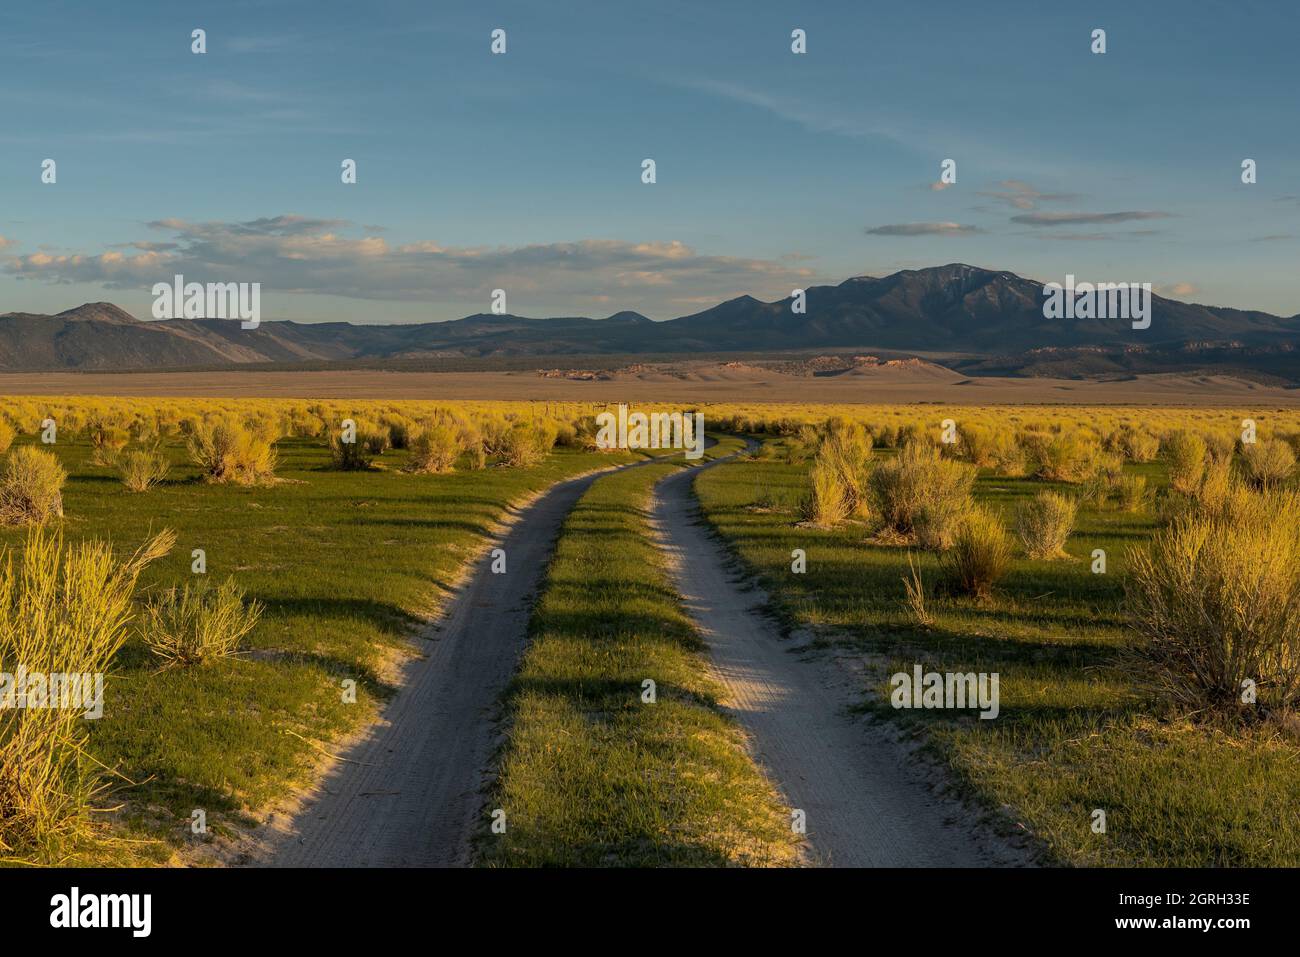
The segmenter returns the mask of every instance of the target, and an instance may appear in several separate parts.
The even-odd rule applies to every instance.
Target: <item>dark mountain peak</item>
[[[976,274],[1000,275],[1004,271],[993,270],[964,263],[955,262],[939,266],[927,268],[919,271],[932,273],[942,276],[954,276]]]
[[[1287,319],[1259,312],[1184,303],[1152,296],[1150,329],[1136,331],[1126,319],[1046,320],[1042,284],[1007,271],[950,262],[942,266],[897,271],[881,278],[862,276],[806,289],[806,309],[795,313],[790,296],[769,303],[745,294],[696,313],[659,323],[628,309],[602,319],[575,317],[539,318],[481,313],[452,321],[395,324],[266,322],[252,332],[226,320],[169,320],[142,323],[110,303],[88,303],[54,317],[15,313],[0,316],[0,370],[85,369],[174,369],[262,363],[386,362],[390,360],[647,353],[684,354],[844,349],[914,354],[930,352],[982,357],[988,375],[1033,368],[1033,374],[1100,374],[1135,369],[1133,356],[1167,355],[1206,367],[1242,364],[1300,384],[1300,316]],[[1029,365],[1012,358],[1046,348],[1056,353],[1035,353]]]
[[[59,313],[52,318],[76,321],[94,321],[135,324],[139,321],[133,316],[113,303],[102,302],[87,303]]]
[[[917,269],[901,270],[887,277],[885,281],[908,282],[919,282],[932,287],[970,286],[996,280],[1025,281],[1012,272],[992,270],[961,263],[952,263],[947,265]]]

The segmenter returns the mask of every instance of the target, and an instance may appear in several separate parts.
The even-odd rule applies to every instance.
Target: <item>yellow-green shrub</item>
[[[846,519],[851,511],[848,497],[839,472],[826,462],[818,461],[813,466],[809,474],[810,488],[800,502],[800,513],[804,521],[823,527],[833,527]]]
[[[1012,546],[1011,539],[999,518],[983,506],[975,505],[966,510],[950,547],[943,557],[944,568],[951,587],[958,592],[979,597],[986,597],[994,585],[1008,572],[1012,559]]]
[[[1077,506],[1073,499],[1056,492],[1042,490],[1031,499],[1021,502],[1016,512],[1016,529],[1022,544],[1029,557],[1036,559],[1052,559],[1065,557],[1064,545],[1073,528]]]
[[[258,602],[244,603],[244,594],[231,577],[215,588],[204,577],[186,582],[182,588],[173,587],[147,603],[141,626],[141,635],[146,647],[165,662],[165,667],[199,664],[216,658],[229,657],[235,653],[242,638],[256,626],[264,607]]]
[[[1120,481],[1116,488],[1118,502],[1121,509],[1130,512],[1140,511],[1145,505],[1147,498],[1147,479],[1143,476],[1125,475]]]
[[[1185,430],[1178,430],[1167,436],[1163,444],[1163,453],[1169,472],[1171,487],[1182,494],[1193,495],[1201,483],[1205,471],[1207,448],[1205,442],[1198,434]]]
[[[536,429],[520,422],[505,433],[501,452],[503,464],[512,467],[531,467],[539,464],[549,451],[554,441],[554,434],[548,431]]]
[[[881,462],[871,474],[868,485],[874,515],[883,525],[882,531],[888,536],[913,537],[917,521],[923,509],[929,509],[932,516],[955,514],[969,500],[976,473],[974,466],[943,458],[938,447],[928,442],[916,441],[908,444],[891,460]]]
[[[105,542],[87,541],[65,548],[61,537],[37,529],[30,532],[17,560],[9,550],[0,556],[0,672],[14,674],[21,665],[28,674],[103,675],[126,638],[134,587],[142,568],[171,549],[176,537],[169,531],[163,531],[126,560],[118,560]],[[103,790],[102,766],[87,754],[86,709],[73,707],[0,707],[0,857],[25,859],[39,864],[62,863],[87,838],[94,803]]]
[[[434,423],[416,431],[409,444],[410,450],[410,458],[406,467],[408,471],[423,473],[437,473],[451,471],[461,451],[460,439],[455,428],[449,425]]]
[[[148,449],[127,451],[118,457],[117,468],[123,484],[129,492],[143,493],[164,479],[169,471],[169,465],[166,457],[156,450]]]
[[[117,456],[130,440],[130,433],[125,429],[102,425],[93,430],[91,435],[92,455],[91,459],[94,464],[102,466],[112,466],[116,461]]]
[[[1295,473],[1296,457],[1289,444],[1279,439],[1270,439],[1247,445],[1243,454],[1246,480],[1258,488],[1275,488],[1286,482]]]
[[[842,489],[849,514],[867,515],[869,509],[865,486],[870,468],[870,458],[873,440],[864,427],[852,423],[832,422],[821,439],[817,454],[817,461],[835,473],[838,485]]]
[[[1149,549],[1135,552],[1125,590],[1138,640],[1134,649],[1145,684],[1167,702],[1186,711],[1246,715],[1294,708],[1300,701],[1300,495],[1293,491],[1256,493],[1238,487],[1218,513],[1201,512],[1184,515],[1154,538]],[[1249,678],[1259,700],[1253,708],[1241,701]]]
[[[187,448],[191,459],[200,469],[206,481],[217,483],[232,483],[244,485],[264,484],[274,481],[276,455],[274,447],[266,438],[265,433],[258,435],[246,429],[242,423],[231,417],[215,417],[194,422],[192,431],[187,440]]]
[[[960,448],[964,458],[977,467],[994,469],[998,474],[1010,477],[1023,475],[1025,468],[1025,452],[1010,429],[983,426],[976,423],[962,426],[960,433]]]
[[[1083,480],[1097,470],[1101,449],[1096,441],[1077,431],[1054,433],[1029,432],[1025,434],[1024,443],[1032,474],[1036,477],[1049,481],[1076,483]]]
[[[30,446],[22,446],[13,449],[7,457],[0,475],[0,525],[17,525],[42,524],[52,518],[63,516],[62,489],[68,475],[53,453]]]

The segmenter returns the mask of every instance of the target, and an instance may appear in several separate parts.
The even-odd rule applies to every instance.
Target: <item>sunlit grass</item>
[[[1149,506],[1135,512],[1081,507],[1062,560],[1031,560],[1020,554],[987,601],[956,597],[934,588],[940,577],[939,559],[931,552],[910,551],[927,590],[926,610],[934,622],[924,628],[907,604],[908,549],[869,544],[866,527],[849,525],[833,530],[797,528],[796,504],[806,485],[806,467],[770,459],[722,465],[699,478],[697,486],[708,519],[767,588],[786,626],[814,625],[822,638],[869,660],[862,707],[921,732],[932,752],[980,799],[1009,813],[1043,839],[1052,858],[1073,864],[1159,866],[1294,866],[1300,863],[1300,753],[1295,736],[1273,727],[1226,734],[1182,721],[1158,721],[1148,713],[1156,710],[1136,693],[1133,677],[1117,667],[1117,651],[1129,641],[1122,594],[1131,548],[1146,546],[1158,525]],[[887,676],[920,663],[929,671],[1000,673],[1001,715],[991,722],[943,711],[896,711],[889,706]],[[974,495],[1012,527],[1016,506],[1054,483],[994,476],[984,470]],[[1125,465],[1126,474],[1145,477],[1153,487],[1167,482],[1163,464]],[[790,554],[795,547],[807,550],[807,573],[792,574]],[[1092,832],[1092,811],[1106,810],[1107,833]],[[1093,574],[1093,553],[1105,551],[1106,573]]]
[[[154,840],[152,844],[107,847],[85,860],[108,863],[161,861],[200,838],[191,833],[191,813],[203,809],[211,835],[253,824],[251,812],[311,781],[322,749],[366,724],[389,691],[387,666],[412,651],[415,626],[442,600],[462,563],[473,554],[507,505],[570,475],[635,457],[559,450],[534,470],[498,468],[419,476],[399,471],[406,453],[385,452],[382,472],[340,472],[330,468],[329,452],[318,439],[282,439],[278,444],[277,484],[258,488],[206,483],[176,439],[161,446],[171,466],[167,478],[143,495],[124,489],[113,467],[94,465],[88,441],[62,437],[49,447],[69,472],[60,527],[69,542],[101,537],[121,546],[140,543],[152,530],[175,529],[178,545],[141,576],[138,601],[193,579],[194,552],[202,550],[208,576],[220,582],[229,577],[266,610],[237,655],[190,668],[162,669],[135,631],[116,657],[105,688],[104,718],[89,723],[89,754],[119,774],[112,802],[125,804],[116,818],[128,833]],[[3,529],[0,542],[22,547],[23,531]],[[341,682],[357,682],[357,704],[345,704]]]

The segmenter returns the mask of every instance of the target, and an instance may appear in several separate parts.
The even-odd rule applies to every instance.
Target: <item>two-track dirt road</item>
[[[563,521],[582,494],[606,471],[562,481],[513,513],[504,535],[484,546],[483,556],[449,603],[425,643],[425,655],[406,664],[396,693],[375,725],[333,765],[319,788],[305,799],[290,819],[243,856],[243,863],[278,866],[465,866],[469,862],[495,739],[497,708],[526,644],[531,605]],[[658,543],[669,556],[685,604],[709,644],[731,708],[748,733],[758,759],[791,806],[806,812],[808,836],[805,864],[845,866],[923,866],[1022,863],[1022,855],[968,826],[959,807],[930,793],[895,743],[845,712],[845,692],[828,661],[799,661],[760,610],[762,596],[738,586],[724,550],[697,521],[692,483],[700,467],[673,473],[657,485],[653,519]],[[508,574],[491,574],[488,551],[497,546],[506,549]]]
[[[701,468],[672,474],[657,484],[652,523],[689,613],[709,645],[716,673],[727,690],[724,704],[746,730],[756,757],[791,808],[805,811],[807,835],[804,863],[816,866],[987,866],[1024,863],[1024,854],[971,826],[969,813],[953,801],[938,796],[925,786],[924,772],[908,762],[906,751],[880,729],[848,714],[844,681],[833,662],[822,659],[799,660],[792,640],[782,640],[775,624],[762,613],[763,594],[740,586],[728,555],[700,520],[692,485]]]

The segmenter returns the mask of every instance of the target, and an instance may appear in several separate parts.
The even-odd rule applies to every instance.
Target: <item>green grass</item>
[[[984,603],[937,594],[937,556],[912,549],[927,586],[933,628],[919,628],[902,606],[908,549],[869,544],[866,527],[850,525],[829,531],[797,527],[796,502],[806,486],[807,467],[767,458],[719,465],[696,482],[706,517],[770,592],[776,612],[788,627],[812,626],[821,640],[863,652],[874,667],[862,707],[914,729],[975,797],[993,807],[1002,807],[1043,841],[1049,859],[1070,864],[1152,866],[1295,866],[1300,863],[1300,752],[1293,734],[1261,730],[1232,735],[1150,716],[1157,710],[1132,692],[1133,682],[1118,666],[1115,652],[1127,641],[1122,600],[1128,549],[1144,546],[1157,526],[1151,508],[1137,514],[1081,507],[1065,561],[1034,561],[1019,556],[991,600]],[[999,672],[1001,716],[992,722],[940,710],[895,711],[888,702],[888,676],[918,663],[938,672]],[[1010,529],[1016,504],[1054,483],[997,477],[984,471],[976,484],[975,497],[998,511]],[[1155,486],[1166,482],[1162,464],[1125,467]],[[1091,573],[1091,552],[1098,547],[1107,553],[1107,574]],[[790,572],[792,548],[807,550],[806,574]],[[1092,833],[1092,810],[1106,810],[1107,834]]]
[[[267,610],[242,647],[249,655],[160,673],[159,662],[136,636],[121,651],[105,686],[105,717],[90,724],[92,756],[121,775],[113,803],[124,803],[115,833],[147,838],[124,860],[122,843],[84,850],[77,860],[90,863],[158,863],[191,841],[190,812],[202,808],[213,834],[252,824],[249,813],[310,782],[323,750],[368,723],[391,688],[385,682],[385,668],[413,650],[413,628],[439,603],[461,564],[473,555],[508,504],[577,473],[642,456],[557,450],[539,467],[527,470],[496,468],[432,476],[400,473],[404,452],[383,454],[384,471],[350,472],[329,471],[329,450],[312,440],[286,439],[278,443],[280,485],[256,488],[204,484],[177,442],[166,447],[173,469],[164,484],[145,494],[128,494],[111,469],[91,465],[88,443],[61,441],[51,448],[69,471],[61,526],[67,539],[106,538],[122,549],[135,548],[151,529],[173,528],[179,536],[174,552],[145,571],[139,597],[191,578],[191,550],[205,549],[208,575],[219,581],[230,575]],[[22,545],[24,531],[0,528],[0,544]],[[357,704],[344,704],[341,681],[357,681]]]
[[[788,815],[745,752],[739,730],[717,708],[718,687],[708,673],[706,651],[685,614],[649,535],[646,510],[652,484],[683,465],[678,462],[644,466],[596,481],[567,519],[530,625],[531,643],[507,697],[509,732],[490,806],[506,811],[505,834],[483,833],[479,842],[481,863],[498,866],[713,866],[782,864],[792,862],[795,846]],[[642,702],[642,681],[656,682],[657,702]],[[724,439],[711,453],[723,454],[741,446],[737,439]]]

